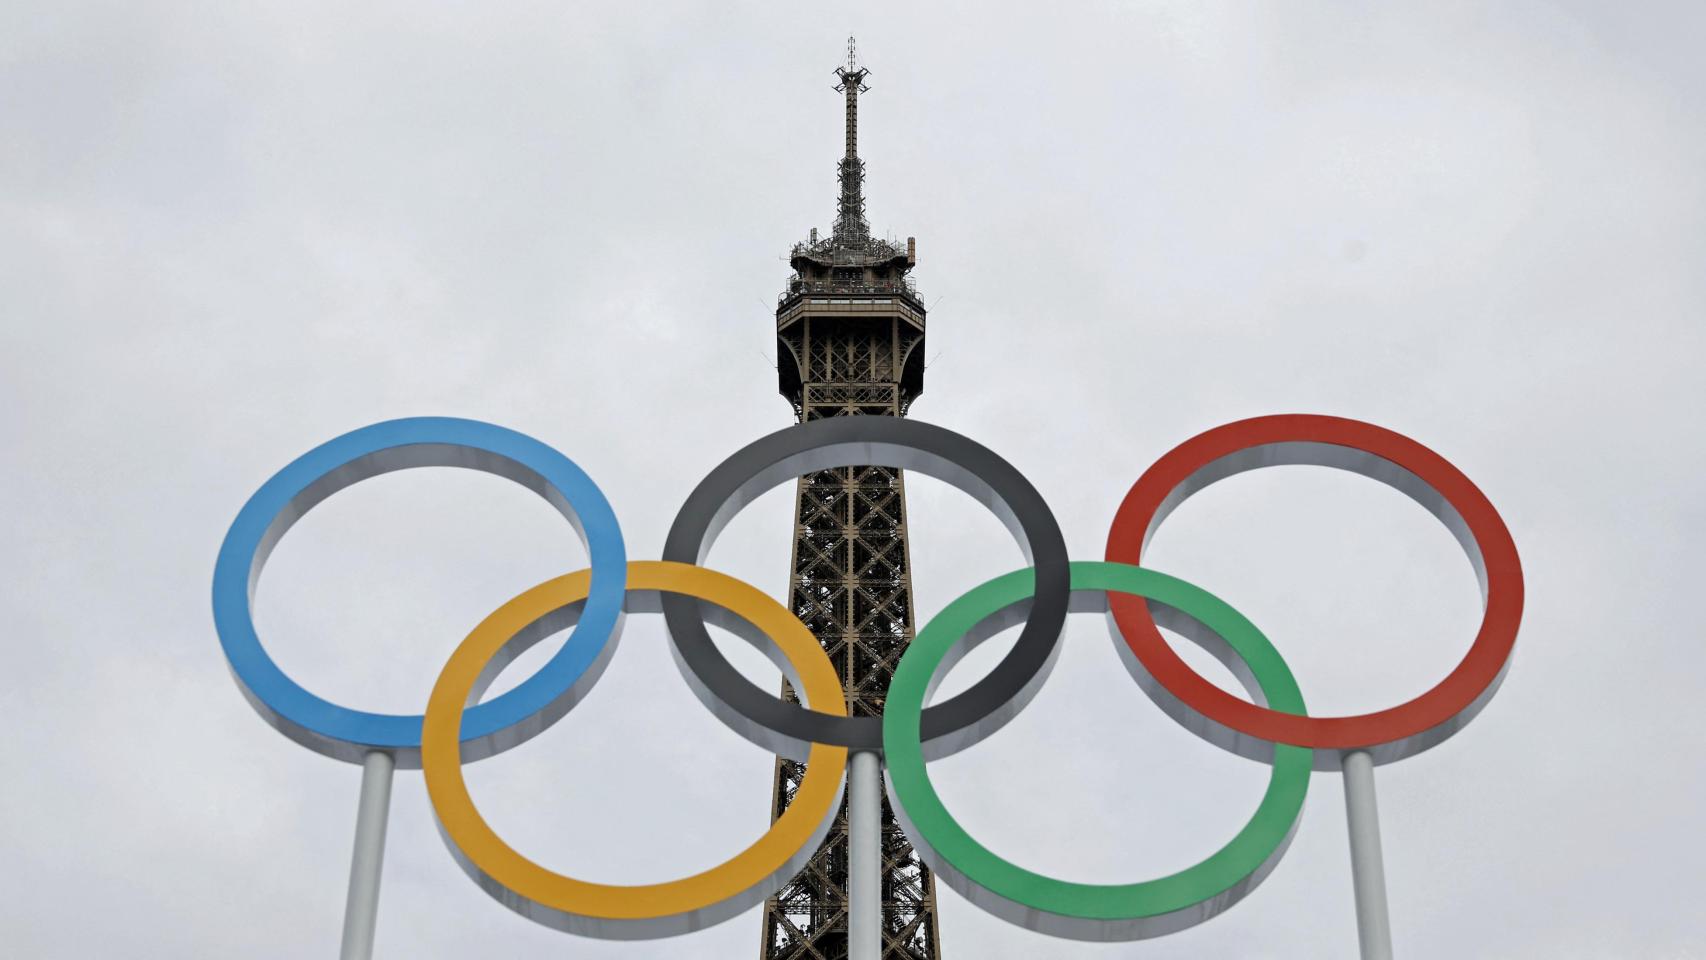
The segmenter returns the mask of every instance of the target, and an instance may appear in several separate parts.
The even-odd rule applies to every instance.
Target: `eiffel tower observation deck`
[[[820,240],[817,229],[791,249],[792,274],[777,308],[779,388],[800,422],[844,415],[903,416],[922,389],[925,309],[908,274],[916,263],[916,242],[909,236],[904,245],[871,237],[863,196],[864,164],[857,151],[859,97],[869,89],[850,37],[847,63],[835,71],[845,106],[845,151],[839,163],[839,194],[833,230]],[[900,471],[880,466],[861,466],[813,473],[799,480],[789,596],[790,606],[821,642],[842,675],[849,711],[856,716],[881,715],[891,675],[914,632],[904,484]],[[845,801],[833,829],[806,867],[765,905],[761,960],[839,960],[848,956],[848,833]],[[934,879],[914,851],[885,803],[882,813],[882,957],[886,960],[933,960],[941,956]],[[779,759],[775,773],[771,817],[783,812],[803,773],[803,765]]]

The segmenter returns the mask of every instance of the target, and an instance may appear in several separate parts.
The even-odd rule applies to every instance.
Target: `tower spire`
[[[870,90],[864,79],[870,72],[858,64],[855,38],[849,36],[847,65],[834,71],[840,80],[834,88],[845,96],[845,151],[839,167],[840,192],[833,238],[839,246],[865,246],[870,239],[869,227],[864,215],[864,200],[862,192],[864,165],[857,152],[857,116],[859,95]]]

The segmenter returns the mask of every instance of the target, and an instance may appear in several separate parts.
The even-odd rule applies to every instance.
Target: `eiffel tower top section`
[[[865,213],[864,183],[865,165],[858,155],[858,97],[871,89],[865,80],[871,72],[859,64],[854,39],[849,37],[847,63],[833,71],[839,80],[833,89],[844,94],[845,120],[845,149],[838,168],[839,192],[833,229],[828,237],[820,238],[814,227],[808,240],[794,245],[789,258],[795,274],[780,299],[785,303],[801,293],[881,293],[907,297],[922,311],[913,282],[905,276],[916,263],[916,238],[908,237],[904,245],[872,236]]]
[[[865,215],[863,187],[864,165],[858,155],[857,132],[859,96],[868,90],[868,71],[860,65],[850,37],[847,63],[834,71],[845,100],[845,150],[839,165],[840,188],[834,230],[822,239],[814,227],[809,240],[791,248],[792,273],[777,305],[778,386],[802,420],[853,413],[903,415],[922,390],[926,309],[909,275],[916,262],[916,239],[908,237],[904,245],[872,237]]]

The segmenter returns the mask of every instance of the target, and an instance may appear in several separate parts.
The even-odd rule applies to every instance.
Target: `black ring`
[[[893,417],[851,415],[795,425],[755,441],[726,459],[700,483],[680,509],[666,540],[663,559],[699,565],[724,526],[744,506],[776,484],[814,472],[848,466],[873,465],[915,471],[949,483],[986,505],[1014,534],[1036,574],[1035,598],[1029,617],[1011,650],[990,673],[964,692],[922,712],[922,738],[936,756],[954,752],[998,730],[1030,700],[1052,667],[1070,603],[1070,570],[1063,535],[1043,498],[1013,466],[977,442],[941,427]],[[881,717],[837,717],[817,712],[765,692],[742,676],[722,655],[706,630],[698,600],[665,594],[661,604],[676,659],[685,678],[707,708],[742,736],[779,755],[802,760],[813,742],[879,752],[882,748]]]

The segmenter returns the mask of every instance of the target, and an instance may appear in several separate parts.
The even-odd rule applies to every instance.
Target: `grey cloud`
[[[1696,821],[1704,778],[1692,588],[1699,574],[1706,151],[1697,7],[1594,5],[926,7],[875,4],[828,19],[812,6],[23,4],[0,9],[0,435],[7,656],[0,925],[13,956],[327,956],[337,940],[358,772],[290,745],[253,716],[225,672],[208,617],[208,578],[223,527],[256,483],[319,440],[381,417],[440,412],[500,421],[565,449],[609,491],[636,557],[655,557],[676,505],[734,445],[786,423],[767,353],[785,246],[831,218],[839,115],[825,81],[850,27],[874,70],[862,134],[874,227],[919,240],[934,360],[914,415],[976,436],[1021,466],[1056,507],[1075,557],[1097,557],[1117,498],[1154,457],[1201,429],[1244,415],[1302,409],[1370,419],[1417,437],[1458,463],[1504,511],[1527,562],[1530,606],[1509,683],[1458,739],[1379,775],[1396,934],[1406,956],[1692,956],[1702,941]],[[1426,517],[1388,491],[1301,470],[1205,492],[1158,538],[1156,558],[1250,612],[1294,662],[1311,703],[1349,709],[1420,691],[1465,647],[1475,607],[1462,560]],[[419,703],[444,653],[497,602],[583,559],[553,513],[496,480],[392,477],[332,500],[287,539],[261,592],[264,627],[292,668],[351,697]],[[1000,851],[1039,868],[1104,880],[1145,877],[1211,851],[1256,803],[1260,772],[1191,741],[1130,689],[1098,624],[1085,622],[1036,706],[989,744],[939,766],[944,793]],[[560,728],[470,774],[495,823],[547,863],[625,882],[703,868],[764,828],[770,762],[708,719],[670,665],[660,626],[639,617],[609,678]],[[1052,943],[1003,925],[944,890],[943,942],[950,957],[1346,957],[1354,941],[1339,785],[1319,775],[1292,853],[1259,892],[1217,921],[1164,941],[1115,947]],[[570,941],[511,915],[464,879],[438,841],[417,776],[398,778],[379,937],[382,956],[734,957],[757,951],[756,915],[660,946]],[[956,493],[910,482],[920,615],[1019,561],[999,527]],[[777,593],[786,581],[787,495],[754,505],[712,559]]]

